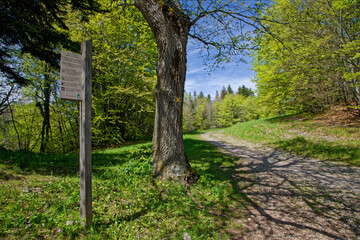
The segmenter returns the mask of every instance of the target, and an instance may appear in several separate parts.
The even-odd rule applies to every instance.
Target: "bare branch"
[[[212,46],[218,48],[216,47],[220,47],[220,44],[217,42],[210,41],[206,41],[205,39],[198,36],[194,35],[190,33],[189,32],[189,36],[201,42],[205,45],[208,46]]]

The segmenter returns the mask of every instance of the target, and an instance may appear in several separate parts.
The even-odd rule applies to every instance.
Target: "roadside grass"
[[[325,124],[317,120],[315,115],[306,115],[293,115],[256,120],[237,124],[224,130],[225,134],[231,135],[251,142],[265,144],[274,148],[282,149],[303,156],[318,158],[318,159],[344,163],[351,166],[360,166],[360,132],[357,126],[346,127],[342,126]]]
[[[194,239],[229,239],[234,229],[240,231],[242,226],[237,226],[235,220],[241,218],[242,198],[236,190],[228,169],[234,166],[234,159],[218,152],[214,146],[199,140],[196,134],[185,135],[186,151],[192,166],[200,175],[198,182],[189,188],[172,181],[161,181],[152,178],[151,155],[151,143],[139,144],[116,149],[111,149],[93,152],[93,223],[90,229],[86,229],[80,225],[78,154],[54,155],[38,154],[20,151],[14,152],[0,149],[0,238],[5,239],[168,239],[182,239],[185,231]]]

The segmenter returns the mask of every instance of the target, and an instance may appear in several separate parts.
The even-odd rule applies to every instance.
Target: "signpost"
[[[61,99],[73,100],[82,101],[83,99],[82,83],[83,65],[83,60],[82,55],[69,52],[62,50],[61,53],[61,60],[60,83],[60,95]]]
[[[79,101],[80,109],[79,133],[80,145],[79,157],[80,169],[80,214],[81,224],[86,224],[86,226],[90,226],[92,222],[92,186],[91,173],[92,169],[91,158],[91,100],[92,60],[92,40],[82,42],[81,48],[82,52],[81,55],[63,51],[61,54],[60,95],[62,99],[73,100]]]

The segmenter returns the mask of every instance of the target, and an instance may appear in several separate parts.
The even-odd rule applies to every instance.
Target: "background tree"
[[[225,88],[225,87],[224,85],[220,93],[220,99],[223,100],[224,100],[225,96],[226,96],[227,92]]]
[[[219,95],[218,91],[216,91],[215,100],[218,100],[219,99]]]
[[[224,99],[224,100],[216,103],[215,106],[215,114],[216,122],[218,127],[228,127],[238,122],[246,120],[245,119],[245,112],[243,106],[244,100],[245,102],[245,97],[241,95],[239,95],[227,94]]]
[[[22,86],[29,82],[24,79],[23,81],[16,79],[11,78],[6,74],[2,71],[0,71],[0,115],[4,113],[9,105],[15,101],[18,93]],[[6,56],[3,56],[3,65],[7,66],[11,66],[12,69],[17,72],[21,72],[19,68],[20,64],[17,58],[20,54],[20,49],[16,46],[12,46],[7,48]]]
[[[201,90],[198,97],[198,98],[202,99],[205,98],[204,94]]]
[[[51,125],[50,120],[50,112],[51,96],[53,91],[56,91],[56,83],[59,78],[58,72],[51,68],[50,64],[48,64],[43,61],[38,61],[36,58],[32,57],[28,54],[23,55],[23,62],[21,68],[24,75],[26,79],[30,80],[29,88],[33,94],[31,99],[35,104],[39,111],[42,118],[42,123],[40,137],[40,151],[45,152],[50,136]]]
[[[195,125],[194,111],[195,107],[194,101],[191,93],[184,93],[183,112],[183,126],[184,132],[190,132],[196,130]]]
[[[230,85],[230,83],[227,88],[227,93],[231,94],[235,94],[234,93]]]
[[[254,93],[251,88],[244,87],[246,86],[244,85],[241,86],[240,85],[236,94],[241,95],[245,97],[254,96]]]

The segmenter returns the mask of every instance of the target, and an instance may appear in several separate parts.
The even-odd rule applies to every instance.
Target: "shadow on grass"
[[[221,167],[224,161],[231,161],[231,157],[222,154],[212,145],[200,140],[192,139],[185,139],[184,141],[186,153],[191,165],[197,166],[197,170],[199,174],[211,174],[214,179],[218,180],[231,179],[228,173],[223,172]]]
[[[293,113],[295,114],[291,114],[274,117],[273,117],[265,119],[263,120],[270,123],[289,122],[293,122],[304,121],[312,119],[315,115],[316,114],[306,113]]]
[[[276,237],[286,237],[280,233],[282,229],[292,229],[285,233],[301,237],[297,234],[309,234],[303,237],[320,236],[332,239],[346,239],[360,235],[360,201],[357,196],[360,192],[360,170],[348,167],[315,161],[305,161],[305,158],[295,156],[276,150],[271,152],[261,151],[255,151],[246,147],[241,147],[227,144],[213,139],[210,143],[222,148],[236,157],[234,166],[222,167],[224,175],[233,175],[231,182],[235,192],[241,194],[245,209],[243,212],[248,220],[246,231],[271,239],[272,234],[280,234]],[[246,239],[246,237],[233,235],[233,239]]]
[[[128,175],[128,179],[116,180],[120,186],[131,185],[138,190],[140,195],[133,197],[138,200],[124,204],[133,207],[138,206],[130,213],[113,215],[107,222],[101,219],[95,222],[94,228],[96,232],[103,232],[105,224],[112,225],[124,221],[131,225],[142,224],[151,227],[144,231],[149,231],[143,238],[158,239],[181,239],[185,230],[195,239],[208,239],[209,236],[226,236],[220,234],[226,232],[222,229],[234,218],[234,204],[228,204],[228,199],[222,199],[221,195],[224,190],[222,185],[228,185],[230,189],[228,193],[230,197],[240,209],[242,200],[238,193],[232,191],[232,186],[227,182],[232,181],[231,175],[222,168],[224,163],[231,164],[234,159],[221,153],[212,145],[196,139],[195,134],[191,135],[187,134],[184,141],[186,153],[192,166],[201,176],[203,182],[199,182],[189,188],[185,188],[179,184],[170,181],[166,182],[151,180],[151,172],[142,179],[137,182],[131,180],[134,173]],[[169,228],[171,233],[151,236],[153,227],[159,232]],[[143,226],[138,226],[140,237]],[[101,176],[97,179],[107,179]],[[225,238],[219,237],[218,239],[227,239]],[[114,203],[119,199],[115,198]],[[99,174],[105,176],[106,173]],[[99,211],[97,215],[102,214]],[[208,199],[209,195],[212,199]]]
[[[294,153],[299,155],[314,156],[326,160],[339,162],[339,161],[347,164],[351,166],[360,166],[360,149],[356,147],[344,146],[336,145],[335,143],[323,142],[319,142],[315,143],[302,137],[296,137],[296,138],[284,140],[274,143],[274,144],[280,148]]]
[[[243,199],[239,193],[234,187],[236,183],[232,177],[231,172],[225,170],[225,167],[234,166],[236,158],[224,154],[218,151],[217,147],[204,141],[198,139],[199,132],[197,132],[194,137],[184,139],[186,154],[192,167],[193,167],[200,176],[199,182],[192,187],[196,189],[196,185],[200,184],[204,184],[208,192],[207,194],[215,196],[214,199],[205,199],[196,203],[194,207],[202,211],[213,219],[213,222],[218,222],[218,228],[213,231],[222,232],[232,235],[234,232],[230,233],[229,231],[231,223],[238,226],[235,232],[239,232],[241,227],[237,225],[237,221],[243,216],[241,212]]]
[[[79,155],[74,153],[63,154],[36,153],[23,150],[11,151],[0,147],[0,163],[13,167],[17,167],[19,169],[25,174],[30,174],[34,172],[43,175],[61,175],[68,176],[77,175],[79,172]],[[137,153],[133,152],[131,149],[127,150],[122,150],[119,147],[118,151],[111,151],[106,150],[102,151],[96,151],[92,153],[92,163],[93,171],[96,175],[98,169],[109,166],[119,166],[129,161],[129,159],[135,158]],[[151,149],[151,143],[143,144],[136,149]],[[0,175],[0,176],[4,181],[8,177]]]

